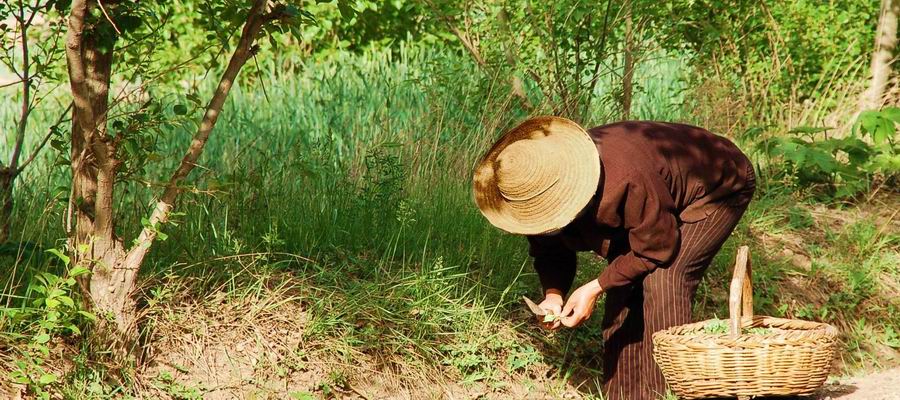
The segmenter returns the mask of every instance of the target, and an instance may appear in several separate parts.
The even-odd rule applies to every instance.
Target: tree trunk
[[[871,59],[871,81],[868,89],[864,94],[860,105],[862,110],[877,109],[883,105],[883,97],[892,68],[890,68],[897,42],[898,15],[900,17],[900,0],[882,0],[880,17],[876,34],[875,48]]]
[[[4,168],[0,168],[0,246],[9,240],[10,222],[12,216],[13,200],[14,170]]]
[[[86,296],[100,317],[95,337],[112,348],[117,356],[128,350],[137,336],[135,321],[134,302],[128,294],[132,287],[128,274],[121,266],[125,258],[125,251],[122,241],[115,233],[113,199],[115,179],[119,162],[115,156],[115,146],[107,135],[107,116],[115,37],[111,39],[113,43],[100,43],[102,39],[85,29],[84,20],[96,3],[86,0],[75,0],[72,5],[66,42],[66,53],[73,103],[71,146],[72,194],[69,205],[75,218],[74,232],[69,231],[70,245],[75,263],[91,270],[89,282],[81,287],[87,291]]]
[[[31,111],[31,78],[28,39],[28,30],[31,20],[26,18],[24,7],[20,2],[17,19],[20,35],[22,58],[22,69],[20,74],[22,79],[22,98],[20,118],[17,124],[15,142],[9,165],[5,169],[0,162],[0,203],[0,244],[4,244],[8,239],[14,199],[13,195],[15,180],[19,173],[19,159],[22,153],[28,119]]]
[[[622,117],[623,120],[628,120],[631,116],[633,89],[634,57],[634,45],[633,18],[631,0],[626,3],[625,27],[624,60],[624,67],[622,85],[622,95],[621,99]]]
[[[117,171],[122,160],[117,159],[115,142],[106,133],[109,88],[113,56],[108,43],[103,46],[85,28],[84,18],[95,4],[92,0],[75,0],[72,5],[66,44],[66,53],[74,105],[72,130],[71,165],[73,176],[72,196],[69,206],[75,217],[74,232],[69,231],[71,247],[75,262],[92,270],[89,280],[82,287],[99,317],[97,338],[112,349],[114,357],[128,356],[136,342],[138,313],[134,293],[139,270],[146,254],[157,235],[159,225],[165,223],[179,193],[179,184],[194,168],[213,129],[238,72],[252,55],[252,46],[265,23],[286,16],[284,7],[265,15],[266,0],[256,0],[248,15],[239,43],[206,110],[197,132],[179,167],[173,174],[149,219],[150,224],[143,229],[134,246],[127,250],[115,231],[113,194]]]

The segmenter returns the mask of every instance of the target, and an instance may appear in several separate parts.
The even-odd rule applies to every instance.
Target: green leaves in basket
[[[725,334],[729,332],[729,326],[727,320],[716,319],[712,320],[705,325],[703,329],[703,333],[710,334]]]
[[[706,334],[725,334],[729,333],[729,320],[713,319],[708,322],[703,328],[702,332]],[[766,335],[772,333],[771,328],[761,327],[754,327],[750,328],[742,329],[742,334],[757,335]]]

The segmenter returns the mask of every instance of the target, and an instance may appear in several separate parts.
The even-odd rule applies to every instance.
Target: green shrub
[[[774,176],[782,178],[788,185],[810,191],[814,194],[829,199],[849,199],[868,191],[876,180],[891,182],[900,175],[900,143],[896,139],[896,124],[900,122],[900,108],[891,107],[880,111],[869,111],[862,113],[855,123],[849,135],[845,137],[829,137],[830,128],[808,127],[799,127],[792,129],[782,136],[758,138],[762,130],[753,131],[749,136],[757,136],[756,150],[763,153],[769,161]]]

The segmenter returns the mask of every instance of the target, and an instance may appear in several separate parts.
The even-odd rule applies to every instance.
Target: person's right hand
[[[547,289],[544,300],[538,305],[541,309],[545,310],[554,315],[559,316],[561,315],[564,302],[561,291],[554,289]],[[558,318],[551,322],[544,322],[543,317],[542,316],[538,316],[539,321],[544,328],[552,330],[558,329],[562,324]]]

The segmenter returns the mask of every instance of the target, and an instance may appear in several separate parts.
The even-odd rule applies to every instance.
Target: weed
[[[13,363],[14,367],[10,374],[11,381],[25,385],[34,396],[40,399],[50,399],[50,392],[47,388],[60,380],[60,376],[47,365],[54,339],[59,336],[80,336],[82,331],[79,325],[83,326],[88,322],[97,319],[94,315],[84,310],[76,300],[76,279],[88,273],[88,269],[81,267],[68,268],[71,259],[58,249],[51,249],[46,252],[56,256],[68,272],[67,276],[59,276],[46,272],[38,273],[29,287],[32,300],[30,307],[8,308],[0,308],[0,318],[7,324],[17,325],[25,343],[19,349]]]
[[[308,392],[290,392],[289,395],[292,400],[317,400],[315,396],[312,394]]]
[[[485,350],[480,343],[466,341],[468,342],[445,345],[440,348],[446,353],[443,363],[456,369],[463,377],[465,382],[475,382],[489,378],[491,375],[493,360],[485,352]]]
[[[543,356],[532,346],[518,346],[511,350],[507,356],[506,365],[507,363],[507,371],[511,373],[526,369],[533,365],[537,364],[543,360]]]
[[[175,400],[202,400],[204,391],[199,388],[185,385],[176,381],[176,380],[168,371],[162,371],[152,380],[152,384],[161,390]]]

